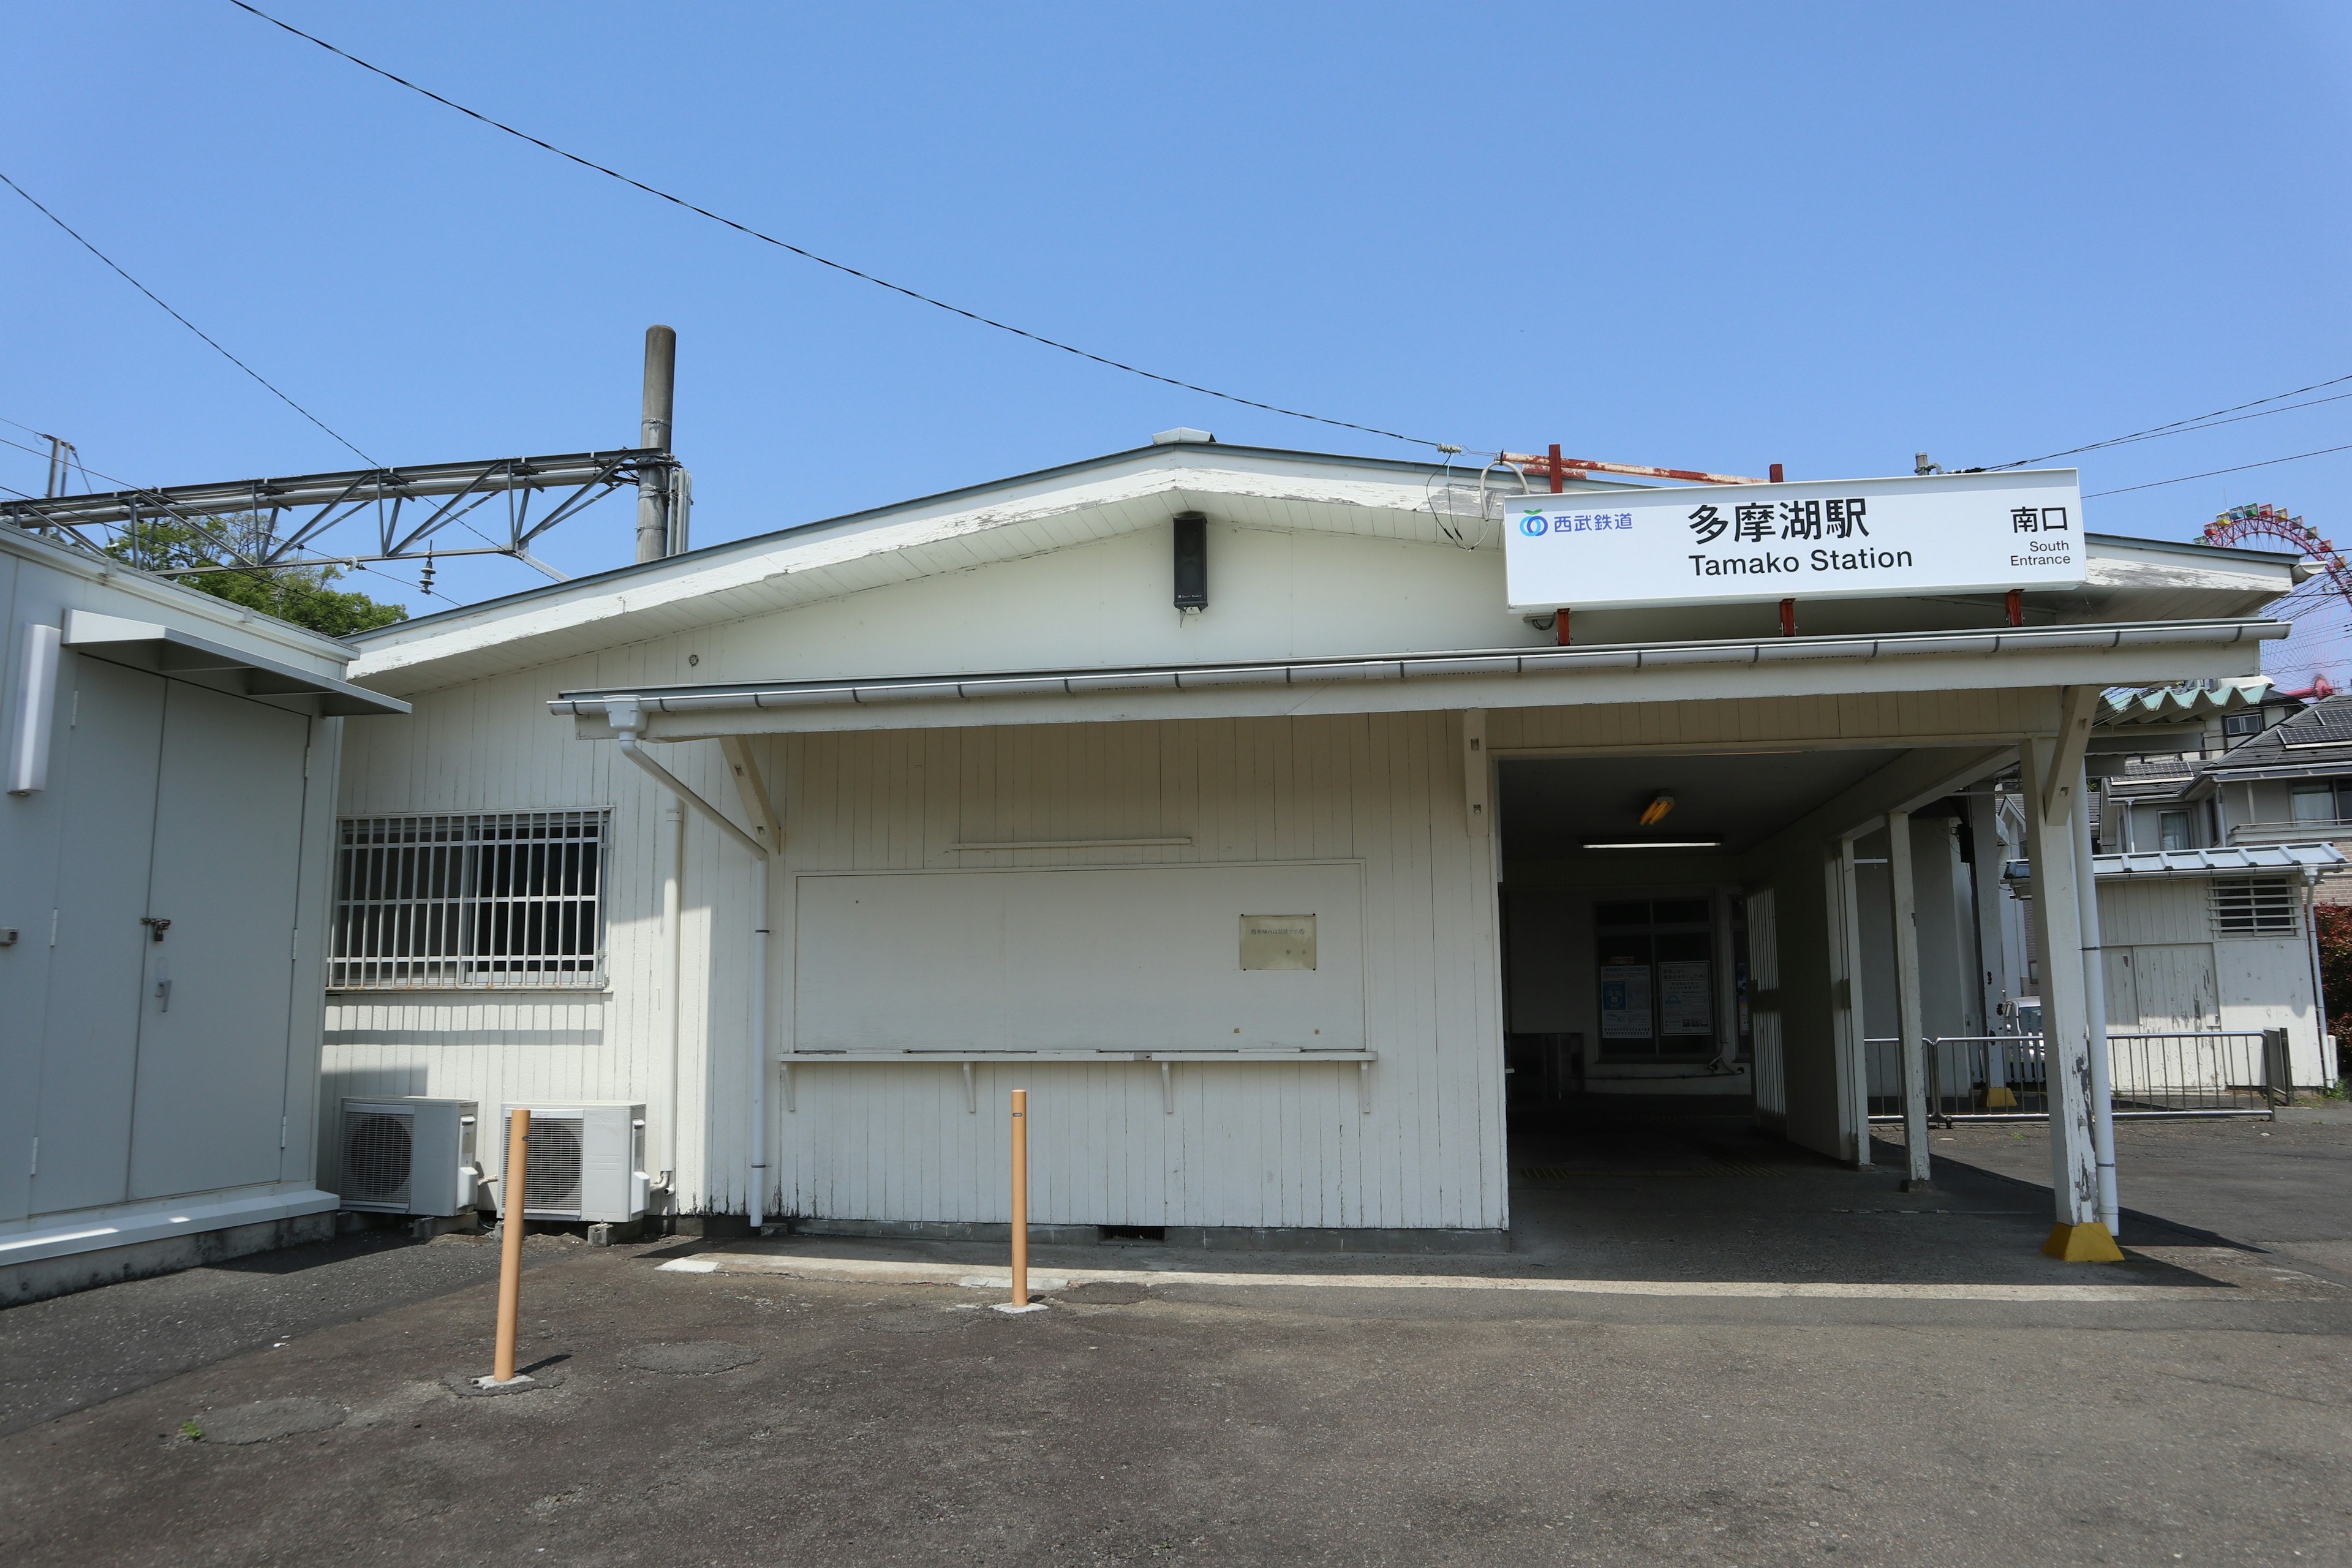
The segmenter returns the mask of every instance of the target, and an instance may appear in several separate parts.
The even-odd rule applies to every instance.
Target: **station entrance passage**
[[[1601,1175],[1738,1178],[1766,1163],[1845,1163],[1867,1145],[1790,1142],[1788,1053],[1826,1058],[1833,1042],[1783,1036],[1778,994],[1783,963],[1821,965],[1830,939],[1817,907],[1843,823],[1823,832],[1822,808],[1855,792],[1906,754],[1896,749],[1506,758],[1498,763],[1508,1133],[1514,1187],[1538,1191]],[[1773,887],[1792,878],[1811,878],[1808,928],[1790,930]],[[1822,1095],[1836,1075],[1799,1072],[1798,1095]],[[1843,1107],[1820,1105],[1811,1122],[1833,1128]]]

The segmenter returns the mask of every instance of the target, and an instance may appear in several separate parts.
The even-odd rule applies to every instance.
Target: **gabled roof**
[[[2203,776],[2216,780],[2284,776],[2352,771],[2352,695],[2324,698],[2199,768]]]
[[[1426,543],[1456,542],[1473,473],[1430,464],[1202,443],[1142,447],[628,566],[409,621],[357,637],[352,678],[402,692],[478,678],[689,629],[770,614],[920,578],[963,571],[1132,532],[1196,510],[1239,527],[1317,531]],[[2084,588],[2047,595],[2056,620],[2075,625],[2246,616],[2289,590],[2298,578],[2294,556],[2088,534],[2091,581]],[[1603,493],[1643,487],[1591,483],[1579,492]],[[1478,547],[1500,556],[1499,524]],[[1389,654],[1373,626],[1365,655]]]

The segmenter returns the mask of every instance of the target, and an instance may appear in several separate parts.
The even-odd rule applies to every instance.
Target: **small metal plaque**
[[[1312,971],[1317,969],[1317,916],[1311,913],[1293,915],[1244,915],[1240,917],[1240,967],[1244,971]]]

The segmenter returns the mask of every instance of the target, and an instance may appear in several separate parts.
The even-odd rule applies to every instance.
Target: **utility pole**
[[[666,452],[671,450],[677,333],[667,325],[655,325],[646,329],[640,447]],[[668,521],[670,475],[667,469],[648,465],[640,474],[635,558],[638,563],[658,560],[670,553],[671,534]]]
[[[39,438],[47,441],[50,447],[48,473],[45,495],[48,498],[56,498],[67,494],[71,461],[78,450],[73,444],[53,435],[40,434]]]

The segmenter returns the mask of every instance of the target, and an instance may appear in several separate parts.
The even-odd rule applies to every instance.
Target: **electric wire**
[[[4,173],[0,171],[0,183],[4,183],[97,258],[195,335],[296,412],[373,468],[383,466],[283,392],[159,297]]]
[[[2127,486],[2103,491],[2086,493],[2084,499],[2087,500],[2156,488],[2295,461],[2315,457],[2352,450],[2352,443],[2294,455],[2137,485]]]
[[[2186,433],[2210,421],[2221,423],[2235,422],[2222,417],[2267,404],[2352,381],[2352,373],[2337,377],[2209,413],[2175,421],[2134,433],[1973,471],[2000,471],[2169,434]],[[2314,403],[2335,401],[2331,399],[2315,399]]]
[[[372,468],[383,467],[377,460],[320,419],[167,303],[2,171],[0,183],[4,183],[89,252],[236,367]],[[457,521],[478,539],[495,549],[501,547],[462,517]],[[94,472],[82,462],[77,447],[70,461],[88,479]],[[47,438],[44,433],[9,418],[4,422]],[[387,573],[376,573],[405,586],[404,581]],[[118,479],[111,481],[132,489],[140,488]],[[22,499],[41,500],[16,490]]]
[[[1213,389],[1099,354],[951,303],[811,251],[562,148],[472,109],[372,63],[241,0],[228,0],[238,8],[384,79],[559,157],[752,238],[897,294],[972,321],[1123,373],[1230,403],[1290,417],[1441,449],[1450,444],[1293,409]]]

